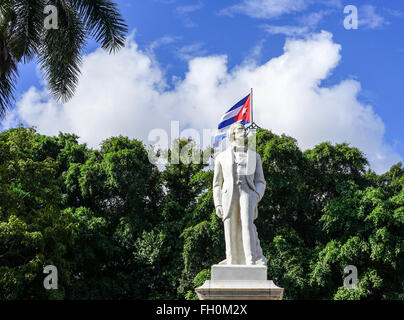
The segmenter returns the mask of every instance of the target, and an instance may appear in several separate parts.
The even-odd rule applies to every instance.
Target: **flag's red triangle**
[[[234,121],[245,121],[250,122],[251,110],[251,94],[250,94],[242,107],[239,112],[234,119]]]

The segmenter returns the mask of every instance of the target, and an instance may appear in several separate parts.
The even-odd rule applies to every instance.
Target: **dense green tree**
[[[159,169],[149,161],[150,154],[141,142],[120,136],[105,140],[98,150],[90,149],[73,134],[62,134],[52,137],[40,135],[34,129],[21,127],[0,133],[0,299],[197,299],[194,289],[210,277],[210,266],[225,258],[223,223],[215,214],[212,196],[212,171],[201,159],[209,159],[210,150],[201,151],[190,139],[176,140],[172,148],[161,152],[168,157],[168,163]],[[256,222],[262,248],[268,260],[268,277],[285,289],[284,298],[289,299],[404,299],[404,169],[401,163],[395,165],[386,173],[379,175],[368,169],[363,153],[347,144],[333,144],[326,142],[304,152],[299,149],[295,139],[260,129],[256,134],[257,152],[261,155],[267,186],[266,192],[259,206],[259,217]],[[58,267],[60,289],[47,291],[43,287],[43,267],[49,263]],[[349,264],[358,268],[359,281],[356,289],[344,289],[344,269]],[[199,163],[190,163],[191,156]]]
[[[0,299],[29,299],[64,298],[66,289],[71,285],[74,262],[69,256],[69,252],[74,240],[76,225],[69,215],[63,213],[61,192],[63,181],[57,173],[58,165],[52,157],[37,157],[41,152],[41,137],[32,129],[17,128],[0,133]],[[43,285],[43,268],[47,265],[56,265],[59,272],[59,291],[45,291]]]
[[[145,255],[144,250],[149,250],[142,240],[149,242],[157,241],[155,245],[157,251],[159,239],[155,239],[154,234],[148,234],[158,220],[156,209],[161,199],[161,189],[159,185],[159,174],[157,168],[149,162],[147,151],[141,142],[123,137],[109,139],[103,142],[99,151],[88,151],[90,154],[84,163],[71,163],[66,175],[67,197],[68,203],[73,206],[68,209],[79,226],[78,238],[73,250],[76,261],[77,281],[69,292],[69,298],[76,299],[99,299],[106,298],[113,299],[142,297],[147,299],[150,289],[150,277],[145,277],[143,273],[150,261],[144,261]],[[154,263],[154,258],[150,258]]]
[[[404,173],[401,162],[376,179],[375,184],[362,189],[353,183],[344,183],[341,187],[340,195],[331,201],[324,209],[324,215],[318,220],[329,241],[320,252],[312,274],[312,281],[322,287],[324,296],[335,293],[335,298],[347,298],[351,296],[347,289],[341,287],[336,294],[333,285],[341,282],[343,268],[347,265],[356,265],[359,275],[359,283],[354,298],[379,299],[403,299],[404,276],[403,272],[404,264]]]
[[[155,227],[164,238],[162,246],[163,250],[159,262],[156,266],[160,273],[159,285],[155,290],[154,298],[184,298],[184,291],[189,287],[184,284],[188,278],[186,272],[184,275],[184,259],[183,255],[185,239],[183,235],[184,230],[198,222],[202,219],[197,212],[199,206],[199,196],[210,189],[211,178],[210,171],[203,171],[208,166],[203,160],[209,156],[210,150],[201,151],[194,142],[188,139],[174,140],[172,149],[168,150],[168,162],[161,174],[162,181],[165,191],[165,199],[162,205],[161,214],[161,219],[159,225]],[[211,209],[213,205],[208,202],[207,204]]]

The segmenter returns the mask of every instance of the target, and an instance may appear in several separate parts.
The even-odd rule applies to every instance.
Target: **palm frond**
[[[44,16],[43,12],[45,5],[45,0],[15,0],[13,5],[14,21],[11,21],[12,25],[9,42],[10,50],[17,61],[24,59],[24,62],[28,61],[34,57],[37,53],[37,49],[40,43],[41,37],[41,33],[43,26]]]
[[[115,3],[109,0],[70,0],[74,7],[82,14],[84,23],[88,29],[95,38],[96,41],[102,43],[102,47],[110,52],[114,52],[124,46],[126,37],[128,30],[126,25]]]
[[[77,86],[80,72],[81,54],[87,35],[92,35],[97,42],[101,42],[101,47],[111,52],[115,51],[124,46],[127,31],[127,27],[115,3],[111,0],[0,0],[0,119],[5,113],[6,109],[10,106],[14,99],[13,95],[14,87],[18,74],[17,66],[20,61],[26,62],[36,56],[53,95],[61,102],[65,102],[71,98]],[[44,9],[46,5],[55,5],[58,10],[58,29],[45,30],[44,25]]]
[[[7,46],[7,42],[5,36],[5,30],[4,26],[0,26],[0,119],[4,117],[7,110],[11,104],[14,99],[13,93],[14,89],[14,84],[17,78],[18,72],[17,67],[17,63],[12,55],[11,55]]]
[[[78,13],[67,1],[59,0],[53,2],[58,10],[58,29],[45,30],[43,35],[42,44],[39,50],[39,64],[48,82],[51,91],[58,101],[65,102],[71,98],[77,85],[80,72],[81,58],[81,51],[84,46],[86,37],[85,28]]]

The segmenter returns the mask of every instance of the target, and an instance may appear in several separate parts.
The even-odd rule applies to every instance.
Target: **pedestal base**
[[[282,300],[284,289],[276,286],[272,280],[267,280],[267,267],[254,265],[250,266],[244,265],[213,265],[211,271],[211,276],[212,280],[208,280],[201,286],[195,289],[199,299],[202,300]]]

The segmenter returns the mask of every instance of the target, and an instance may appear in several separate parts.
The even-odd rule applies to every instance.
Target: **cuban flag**
[[[245,97],[238,102],[232,107],[223,115],[219,124],[217,132],[214,141],[213,146],[216,147],[218,146],[219,142],[226,138],[229,126],[236,122],[242,122],[243,124],[250,123],[251,119],[250,120],[251,112],[251,93]]]

